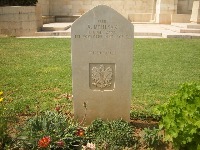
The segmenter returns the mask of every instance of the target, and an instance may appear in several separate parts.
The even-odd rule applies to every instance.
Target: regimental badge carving
[[[109,67],[105,67],[102,63],[101,65],[97,67],[93,67],[91,71],[92,85],[94,85],[96,87],[101,89],[106,88],[111,86],[112,82],[111,82],[113,78],[113,70],[112,68],[108,66]]]

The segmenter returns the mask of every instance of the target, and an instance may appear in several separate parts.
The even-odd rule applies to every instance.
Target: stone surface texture
[[[0,34],[12,36],[19,36],[32,35],[42,27],[42,17],[41,8],[38,6],[10,6],[6,7],[0,7]]]
[[[43,15],[48,15],[53,16],[62,15],[66,16],[81,15],[98,5],[105,5],[109,6],[117,11],[125,17],[130,19],[131,21],[138,22],[149,22],[153,20],[154,20],[158,23],[166,23],[166,24],[170,23],[172,14],[191,14],[192,10],[193,2],[195,0],[116,0],[63,0],[38,0],[40,1],[38,2],[42,4],[43,11]],[[180,16],[178,16],[183,18],[184,19],[179,19],[180,22],[180,20],[188,22],[187,17]]]
[[[75,116],[78,120],[82,120],[85,115],[87,124],[97,118],[101,118],[107,120],[119,119],[121,118],[127,121],[130,119],[130,108],[132,76],[133,39],[134,31],[133,25],[126,19],[116,11],[109,7],[104,5],[100,5],[86,13],[74,22],[71,29],[72,51],[72,68],[73,90],[74,112]]]
[[[200,21],[200,0],[196,0],[198,1],[194,1],[193,4],[192,13],[190,21],[194,23],[198,23],[199,25]]]

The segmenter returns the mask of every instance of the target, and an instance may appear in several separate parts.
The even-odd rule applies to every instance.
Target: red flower
[[[38,142],[38,146],[41,148],[45,148],[49,146],[51,140],[49,136],[48,136],[41,138]]]
[[[58,112],[60,112],[60,108],[61,110],[60,106],[56,106],[55,110]]]
[[[64,146],[64,142],[63,141],[59,141],[57,142],[56,142],[58,147],[63,147]]]
[[[81,137],[84,136],[85,132],[84,129],[80,128],[81,129],[77,129],[76,135]]]

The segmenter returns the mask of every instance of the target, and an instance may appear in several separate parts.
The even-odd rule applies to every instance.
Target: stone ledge
[[[58,15],[60,16],[55,16],[55,22],[73,22],[81,16],[82,15],[74,15],[70,16],[66,15]]]

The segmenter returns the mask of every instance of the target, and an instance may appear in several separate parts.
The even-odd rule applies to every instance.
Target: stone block
[[[1,21],[9,22],[10,21],[15,21],[15,18],[13,14],[3,14],[1,18],[2,20]]]
[[[187,14],[172,14],[171,21],[173,23],[189,23],[190,21],[190,19],[191,15]]]
[[[13,27],[12,28],[17,30],[22,28],[22,23],[18,21],[13,22],[11,23]]]
[[[150,13],[137,13],[133,14],[129,14],[128,16],[128,19],[132,22],[150,22],[151,18],[152,18],[152,14]]]
[[[29,29],[30,27],[30,22],[28,21],[29,22],[22,21],[21,25],[22,29]]]
[[[200,29],[200,25],[198,24],[189,24],[188,23],[187,28],[194,29]]]
[[[1,21],[0,24],[0,29],[4,29],[5,28],[5,24],[4,26],[5,22]],[[1,18],[0,17],[0,19],[1,19]],[[6,23],[6,25],[7,25],[7,24]]]
[[[36,6],[22,6],[24,7],[23,12],[24,13],[28,13],[26,12],[31,13],[35,13],[36,11]]]
[[[165,24],[171,24],[171,14],[156,14],[156,23]]]
[[[36,21],[37,19],[36,15],[34,14],[36,13],[29,13],[28,16],[28,21]]]
[[[14,13],[15,12],[13,11],[17,9],[12,9],[15,7],[7,6],[6,7],[2,7],[3,11],[3,14],[10,14]]]
[[[17,18],[21,21],[28,21],[29,19],[29,14],[25,13],[24,14],[16,15],[14,16]],[[15,19],[15,21],[16,21],[16,20]]]

